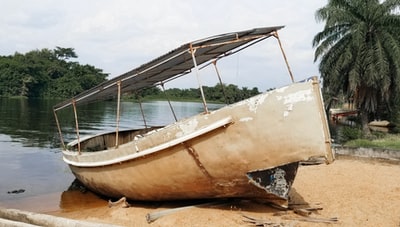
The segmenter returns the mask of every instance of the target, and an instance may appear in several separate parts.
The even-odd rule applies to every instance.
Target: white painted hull
[[[271,91],[209,113],[196,115],[165,127],[131,139],[127,139],[117,147],[109,147],[101,151],[91,152],[63,151],[64,159],[78,179],[91,190],[110,197],[125,197],[136,200],[163,200],[230,197],[281,199],[286,200],[288,191],[281,194],[271,193],[268,189],[257,184],[248,173],[259,170],[267,170],[287,164],[294,163],[316,156],[325,156],[328,163],[333,161],[329,132],[318,83],[311,81],[302,83],[295,83],[289,86]],[[289,190],[297,170],[297,165],[289,178],[280,182],[268,182],[269,186],[274,183],[276,187],[287,188]],[[275,168],[271,174],[277,176],[279,171]],[[70,143],[72,149],[76,148],[77,142]],[[102,140],[101,135],[96,140]]]

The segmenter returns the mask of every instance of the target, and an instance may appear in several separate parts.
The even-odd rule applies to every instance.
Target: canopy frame
[[[74,111],[79,152],[80,154],[80,143],[78,123],[76,108],[77,105],[112,98],[117,98],[117,102],[116,137],[115,146],[118,147],[118,138],[121,95],[128,92],[137,93],[141,90],[156,86],[161,86],[164,90],[164,84],[175,79],[183,76],[195,70],[204,108],[206,114],[209,113],[201,82],[199,71],[213,63],[223,90],[222,82],[216,64],[218,60],[236,53],[272,36],[277,39],[292,82],[294,82],[293,76],[277,32],[282,26],[276,26],[274,27],[265,27],[214,36],[185,44],[137,68],[100,84],[54,106],[53,109],[60,138],[63,147],[66,149],[56,111],[72,106]],[[174,116],[176,122],[177,120],[176,116],[169,101]],[[143,118],[145,114],[142,112]]]

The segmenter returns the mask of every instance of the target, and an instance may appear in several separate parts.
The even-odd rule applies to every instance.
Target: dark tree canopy
[[[81,65],[77,62],[68,61],[68,59],[77,57],[73,48],[64,48],[58,47],[54,50],[44,49],[31,51],[25,54],[16,53],[11,56],[0,56],[0,96],[15,96],[38,97],[59,97],[61,98],[70,97],[98,84],[106,80],[107,74],[102,73],[102,70],[89,65]]]

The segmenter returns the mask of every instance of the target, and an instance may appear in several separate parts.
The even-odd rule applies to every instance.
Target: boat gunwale
[[[80,153],[67,150],[63,150],[63,159],[67,164],[79,167],[95,167],[111,165],[132,160],[135,159],[164,150],[182,143],[217,129],[233,123],[233,119],[230,115],[213,123],[207,126],[201,128],[193,132],[183,136],[159,145],[151,147],[142,151],[105,161],[89,162],[72,161],[67,158],[66,155],[71,156],[94,156],[101,152],[112,152],[118,148],[118,147],[107,150],[98,151],[94,152],[82,152]],[[132,141],[125,144],[130,144]],[[96,136],[90,137],[95,138]],[[148,132],[151,133],[152,131]]]

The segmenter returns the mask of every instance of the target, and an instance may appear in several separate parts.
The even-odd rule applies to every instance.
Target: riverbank
[[[338,155],[337,160],[331,165],[319,165],[301,166],[293,186],[292,197],[292,203],[299,204],[308,204],[309,207],[323,209],[312,212],[310,216],[319,222],[305,221],[304,217],[296,214],[292,210],[283,211],[267,205],[247,200],[233,200],[225,203],[200,207],[194,207],[178,211],[165,216],[149,224],[146,219],[146,215],[157,212],[191,204],[186,202],[164,202],[156,203],[130,202],[132,206],[128,208],[123,208],[123,203],[109,208],[108,201],[100,198],[88,192],[72,191],[64,192],[59,199],[59,209],[42,213],[50,214],[56,216],[80,220],[126,226],[248,226],[247,219],[243,215],[274,223],[282,223],[289,226],[326,226],[322,221],[337,219],[336,226],[400,226],[400,166],[398,161],[387,161],[383,159],[375,159]],[[31,208],[35,201],[30,201]]]

